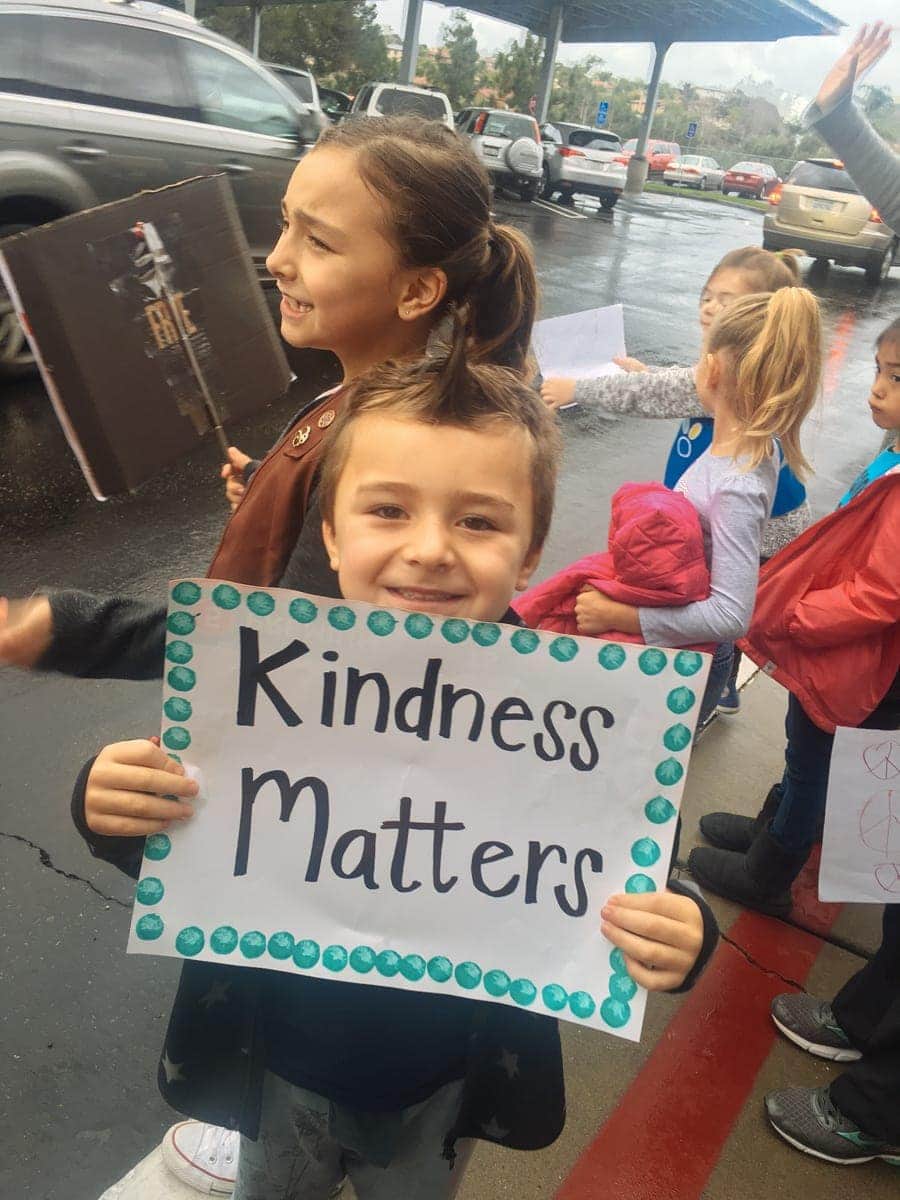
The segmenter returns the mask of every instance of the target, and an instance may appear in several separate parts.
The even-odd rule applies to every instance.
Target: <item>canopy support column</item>
[[[251,5],[252,24],[251,41],[251,52],[255,58],[259,58],[259,49],[261,20],[262,4],[255,3]]]
[[[546,122],[551,97],[556,59],[561,36],[565,9],[563,4],[559,3],[550,10],[549,24],[539,82],[535,117],[539,124]]]
[[[415,76],[419,47],[423,0],[406,0],[405,23],[402,54],[399,66],[398,80],[400,83],[411,84]]]
[[[646,151],[657,103],[663,67],[670,43],[659,42],[654,45],[654,60],[646,95],[644,112],[638,137],[636,150],[628,164],[625,191],[626,195],[641,195],[648,173],[648,165]]]

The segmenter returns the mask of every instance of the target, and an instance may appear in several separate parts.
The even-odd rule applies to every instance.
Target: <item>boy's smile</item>
[[[344,597],[383,606],[495,621],[504,615],[514,592],[525,587],[540,555],[532,549],[533,505],[531,474],[533,447],[527,432],[502,422],[480,429],[465,429],[370,411],[353,421],[346,461],[335,494],[333,523],[323,522],[324,539]]]

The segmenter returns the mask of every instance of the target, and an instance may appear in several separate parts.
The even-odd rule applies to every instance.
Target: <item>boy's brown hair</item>
[[[354,421],[361,415],[374,412],[439,425],[478,430],[507,427],[525,430],[532,442],[532,534],[529,550],[539,550],[544,544],[551,522],[562,442],[555,419],[536,392],[524,382],[516,371],[491,364],[466,362],[465,342],[455,335],[448,353],[411,362],[388,362],[370,370],[351,383],[343,393],[340,412],[331,429],[322,467],[319,494],[322,517],[332,523],[337,486],[346,464]]]

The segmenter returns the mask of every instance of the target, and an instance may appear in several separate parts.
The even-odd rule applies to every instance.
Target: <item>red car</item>
[[[733,192],[741,196],[763,199],[782,184],[782,180],[772,166],[761,162],[741,161],[726,172],[720,188],[725,195]]]
[[[646,153],[649,174],[661,176],[667,167],[681,156],[681,147],[676,143],[649,138]],[[637,148],[637,138],[632,138],[624,143],[622,153],[613,160],[627,165]]]

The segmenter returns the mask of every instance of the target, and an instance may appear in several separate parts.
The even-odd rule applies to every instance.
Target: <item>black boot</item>
[[[792,904],[790,888],[808,858],[808,851],[802,854],[790,853],[776,840],[767,828],[759,832],[746,854],[704,847],[693,849],[688,860],[688,868],[698,883],[716,894],[771,916],[788,917]]]
[[[713,846],[746,854],[758,833],[765,828],[773,817],[781,800],[781,786],[780,782],[771,787],[762,808],[755,818],[746,817],[726,812],[713,812],[700,818],[699,827],[702,834]]]

